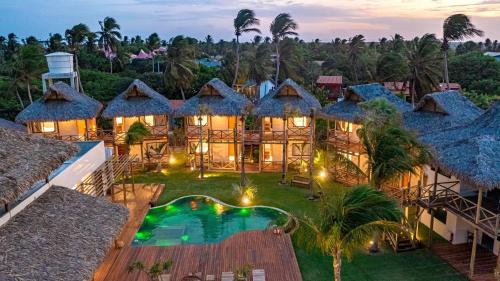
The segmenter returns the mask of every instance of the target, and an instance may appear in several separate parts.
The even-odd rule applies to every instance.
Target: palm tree
[[[356,35],[356,36],[350,39],[348,45],[348,59],[350,63],[351,67],[351,69],[355,84],[356,83],[360,82],[359,81],[358,75],[359,65],[361,59],[361,55],[363,54],[365,46],[364,36],[362,35]]]
[[[152,33],[146,40],[147,46],[149,50],[152,57],[152,69],[154,73],[155,71],[155,56],[154,51],[158,49],[159,48],[161,44],[161,40],[158,34],[156,33]]]
[[[306,217],[302,220],[304,225],[298,229],[298,234],[299,243],[303,244],[308,248],[316,248],[320,250],[324,253],[333,257],[334,281],[341,281],[341,267],[343,255],[351,260],[354,251],[368,244],[374,232],[393,232],[401,230],[398,222],[402,216],[402,212],[398,207],[396,202],[388,198],[382,193],[367,186],[356,186],[348,189],[346,188],[336,193],[331,197],[321,196],[320,215],[318,220]]]
[[[204,169],[203,148],[203,126],[202,122],[203,120],[203,116],[207,116],[211,115],[212,111],[211,107],[205,104],[203,104],[199,106],[197,115],[198,119],[199,133],[199,142],[198,146],[200,155],[200,173],[199,178],[202,179],[204,178]]]
[[[453,40],[461,40],[475,36],[483,36],[483,31],[475,28],[474,24],[472,24],[468,16],[461,14],[455,14],[450,16],[444,21],[443,26],[443,40],[441,48],[443,52],[444,56],[444,71],[445,81],[447,85],[447,90],[450,90],[449,82],[448,63],[448,58],[449,42]]]
[[[278,85],[279,80],[280,66],[280,41],[284,38],[288,36],[296,36],[299,34],[294,31],[298,28],[298,24],[293,20],[290,14],[286,13],[281,13],[274,19],[270,26],[270,31],[273,37],[273,43],[275,44],[276,56],[276,66],[275,85]]]
[[[244,107],[241,112],[242,132],[241,131],[242,136],[241,151],[241,175],[240,182],[241,186],[246,186],[248,180],[247,180],[245,172],[245,135],[246,123],[246,119],[252,112],[252,104],[249,105]]]
[[[119,42],[120,38],[121,40],[120,26],[113,17],[105,17],[104,21],[99,21],[100,31],[96,32],[99,37],[98,42],[101,48],[108,52],[116,53]],[[110,72],[112,72],[112,56],[109,57],[110,63]]]
[[[259,83],[268,79],[272,70],[272,62],[270,59],[271,51],[268,45],[262,44],[252,50],[252,51],[247,53],[245,60],[248,64],[248,74],[249,78],[254,80]]]
[[[366,113],[366,117],[362,127],[357,132],[367,157],[368,173],[371,184],[379,190],[383,184],[395,179],[395,177],[403,173],[408,172],[415,173],[414,167],[426,163],[429,158],[429,153],[426,147],[422,146],[418,141],[415,134],[403,128],[399,114],[394,106],[389,103],[386,99],[382,98],[361,103],[361,106]]]
[[[94,33],[91,33],[87,25],[80,23],[65,31],[65,35],[70,51],[74,54],[75,62],[75,67],[78,78],[79,87],[82,93],[85,93],[81,82],[80,75],[78,59],[79,51],[80,47],[86,39],[89,39],[89,35]]]
[[[255,11],[248,9],[241,9],[234,20],[234,24],[236,39],[236,63],[235,72],[232,84],[232,87],[234,87],[237,81],[240,61],[240,55],[239,53],[240,49],[239,38],[243,33],[254,32],[261,33],[259,29],[251,26],[259,25],[260,21],[255,17]]]
[[[187,42],[187,40],[182,36],[177,36],[172,41],[167,51],[165,62],[166,66],[164,76],[165,84],[179,87],[183,100],[186,99],[184,92],[189,86],[194,77],[193,71],[197,66],[195,62],[195,54],[193,46]]]
[[[441,59],[439,48],[439,43],[434,34],[426,34],[419,38],[417,37],[407,43],[405,47],[405,54],[409,67],[410,77],[409,75],[410,89],[410,94],[412,98],[412,103],[415,104],[416,98],[420,99],[425,94],[439,88],[439,82],[441,75],[441,69],[439,66]]]

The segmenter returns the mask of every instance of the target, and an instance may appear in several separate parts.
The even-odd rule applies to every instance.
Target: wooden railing
[[[241,140],[241,133],[239,137],[237,137],[234,129],[231,129],[227,130],[208,130],[209,142],[212,143],[221,143],[234,142],[240,140]]]
[[[135,161],[136,156],[122,155],[106,161],[90,175],[85,178],[76,188],[76,190],[82,193],[97,197],[105,196],[110,188],[115,184],[117,180],[125,174],[130,172],[132,162]]]
[[[168,129],[167,125],[155,126],[153,126],[145,125],[148,130],[150,133],[152,138],[161,137],[166,137],[168,134]]]
[[[190,139],[199,139],[199,127],[197,126],[187,126],[186,129],[186,137]],[[202,130],[204,131],[202,133],[205,140],[208,135],[208,127],[206,126],[204,126]]]
[[[283,143],[284,141],[284,136],[285,132],[283,131],[265,131],[261,133],[261,142],[268,143]]]
[[[291,126],[293,127],[288,127],[288,129],[287,134],[289,138],[295,139],[299,138],[300,139],[308,138],[310,134],[310,128],[308,127],[295,127]]]
[[[382,190],[389,196],[398,200],[404,205],[408,206],[417,204],[422,207],[428,209],[439,207],[443,207],[448,211],[462,218],[472,225],[474,225],[483,231],[494,237],[500,236],[500,214],[483,207],[479,208],[479,222],[475,224],[475,218],[478,206],[477,203],[461,195],[453,189],[461,182],[457,181],[451,181],[449,182],[440,182],[435,185],[431,184],[418,188],[418,186],[407,187],[403,188],[391,186],[382,186]]]
[[[343,150],[347,150],[353,152],[363,152],[363,147],[358,137],[353,133],[349,133],[342,131],[333,129],[328,131],[328,136],[327,141],[331,144],[338,148]]]

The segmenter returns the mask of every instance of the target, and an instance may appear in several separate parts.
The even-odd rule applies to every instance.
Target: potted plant
[[[253,268],[253,266],[249,264],[246,264],[237,269],[234,273],[234,281],[247,281],[247,277],[248,277],[250,273]]]
[[[128,273],[131,273],[137,270],[147,275],[149,281],[160,281],[160,276],[164,273],[168,271],[172,266],[173,262],[172,260],[168,260],[161,263],[157,263],[153,264],[150,268],[146,268],[143,262],[139,261],[134,262],[128,266]]]

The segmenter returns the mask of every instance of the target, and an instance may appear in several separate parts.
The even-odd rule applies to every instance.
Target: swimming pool
[[[132,243],[133,246],[168,246],[186,244],[196,244],[217,243],[239,232],[251,230],[262,230],[273,224],[282,225],[287,222],[288,216],[285,212],[278,209],[263,206],[243,208],[228,205],[213,198],[204,196],[188,196],[180,198],[162,206],[151,208],[145,217],[143,222]]]

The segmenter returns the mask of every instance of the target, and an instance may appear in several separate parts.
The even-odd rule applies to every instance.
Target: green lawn
[[[356,254],[350,262],[345,260],[342,267],[344,280],[435,280],[467,280],[443,261],[427,250],[419,250],[405,253],[395,254],[390,250],[386,250],[376,255],[370,255],[363,251]],[[187,169],[180,165],[167,168],[161,173],[142,173],[136,176],[136,182],[151,183],[166,183],[166,188],[160,198],[160,203],[165,203],[180,196],[196,194],[209,195],[231,204],[237,204],[237,200],[232,193],[231,183],[239,183],[239,173],[206,172],[207,179],[198,180],[198,172]],[[294,214],[299,217],[304,215],[313,216],[317,215],[318,203],[307,200],[308,190],[300,188],[285,186],[278,184],[280,175],[275,173],[257,173],[248,175],[249,179],[258,187],[257,199],[252,203],[260,205],[267,205],[281,208]],[[296,254],[303,277],[305,281],[315,281],[332,280],[332,259],[317,252],[306,252],[299,245],[295,245]],[[337,184],[323,183],[323,188],[329,193],[345,187]]]

